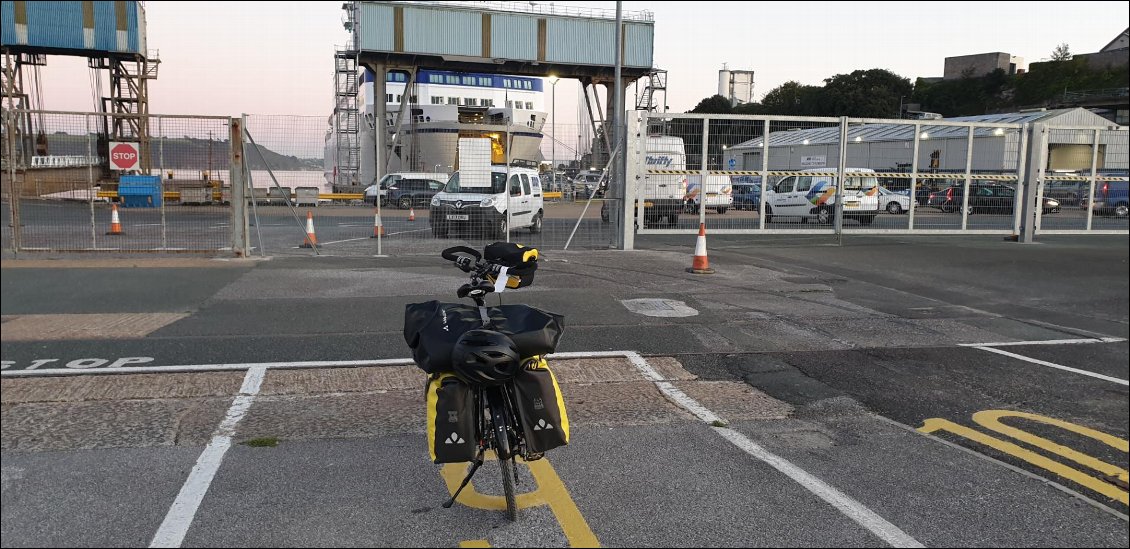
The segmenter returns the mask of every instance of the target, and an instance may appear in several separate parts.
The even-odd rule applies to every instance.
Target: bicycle
[[[470,402],[467,407],[453,406],[472,415],[474,456],[468,461],[465,448],[445,462],[470,461],[472,465],[459,487],[442,507],[450,508],[482,464],[487,451],[494,451],[500,464],[507,518],[517,521],[516,485],[520,483],[516,467],[517,456],[531,462],[544,456],[544,451],[568,441],[568,422],[557,386],[542,357],[555,348],[563,330],[560,316],[524,305],[485,306],[486,296],[499,290],[529,285],[536,267],[536,250],[517,247],[528,257],[532,250],[534,260],[508,261],[490,257],[491,246],[515,246],[504,242],[487,246],[488,259],[469,247],[457,246],[444,250],[441,255],[470,276],[470,282],[461,286],[456,293],[459,298],[470,298],[475,304],[473,309],[463,305],[434,302],[409,305],[406,310],[405,338],[413,349],[417,365],[429,373],[429,440],[434,461],[440,463],[438,439],[447,444],[464,442],[459,434],[459,414],[446,407],[444,411],[456,418],[451,437],[437,436],[442,421],[438,402],[432,410],[431,390],[435,387],[437,401],[441,391],[453,389],[460,395],[458,385],[442,385],[451,381],[443,370],[449,370],[469,387]],[[548,440],[542,431],[547,419],[558,424],[556,440]],[[551,399],[558,404],[558,415],[553,417],[553,406],[545,404]],[[524,274],[511,278],[511,268]],[[540,425],[531,432],[529,421]],[[457,337],[454,344],[447,346],[452,337]],[[552,388],[544,382],[548,377]]]

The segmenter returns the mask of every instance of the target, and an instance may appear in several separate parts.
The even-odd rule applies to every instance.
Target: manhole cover
[[[694,316],[698,314],[697,310],[688,306],[681,301],[657,298],[645,298],[641,299],[620,300],[628,310],[634,313],[654,317],[681,317]]]

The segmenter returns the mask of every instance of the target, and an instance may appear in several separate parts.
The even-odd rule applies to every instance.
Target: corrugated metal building
[[[1082,108],[948,118],[945,122],[971,122],[1003,125],[999,127],[976,127],[973,133],[972,170],[976,172],[1013,172],[1018,168],[1020,132],[1015,125],[1039,122],[1053,126],[1078,127],[1111,127],[1110,121]],[[913,160],[914,125],[903,123],[854,125],[849,128],[846,165],[885,171],[907,171]],[[809,129],[772,131],[769,140],[769,170],[787,170],[837,166],[839,154],[839,126]],[[969,127],[940,126],[923,119],[920,127],[923,134],[919,142],[919,172],[932,170],[960,172],[965,170],[968,146]],[[1052,129],[1049,140],[1049,169],[1078,170],[1090,168],[1093,131]],[[1098,167],[1105,170],[1126,170],[1130,161],[1126,131],[1100,131]],[[760,170],[762,165],[761,154],[764,141],[762,136],[728,148],[723,154],[725,165],[732,159],[737,170]]]
[[[363,64],[381,62],[391,65],[448,68],[445,63],[460,63],[456,70],[513,74],[570,77],[611,75],[614,64],[615,23],[603,10],[579,10],[565,6],[538,6],[529,12],[508,10],[501,2],[484,2],[481,6],[402,2],[357,2],[359,27],[353,31]],[[654,21],[650,12],[624,13],[622,44],[624,77],[635,79],[652,69]]]
[[[3,0],[0,4],[0,45],[22,52],[71,55],[86,55],[92,52],[139,54],[146,55],[145,9],[141,1],[56,1],[48,2]]]

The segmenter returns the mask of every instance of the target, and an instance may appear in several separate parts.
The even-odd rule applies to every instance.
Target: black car
[[[408,209],[417,205],[424,206],[428,205],[434,195],[442,189],[444,184],[438,181],[421,179],[402,179],[388,188],[388,202],[396,205],[402,209]]]
[[[1076,206],[1081,204],[1081,197],[1086,196],[1089,191],[1090,185],[1089,181],[1062,181],[1052,180],[1047,183],[1044,190],[1044,196],[1050,198],[1057,200],[1061,205],[1070,206]]]
[[[1008,184],[979,181],[971,183],[967,210],[968,214],[981,213],[991,213],[1012,214],[1015,209],[1015,188]],[[954,185],[945,189],[929,194],[928,204],[945,212],[960,212],[963,203],[964,185]],[[1060,211],[1060,204],[1057,200],[1044,196],[1043,213],[1054,213]]]

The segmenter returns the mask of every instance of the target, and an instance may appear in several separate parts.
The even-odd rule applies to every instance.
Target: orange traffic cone
[[[313,224],[312,212],[308,210],[307,214],[306,233],[306,238],[300,247],[305,248],[313,248],[317,246],[317,242]]]
[[[714,274],[715,270],[709,267],[706,245],[706,237],[705,224],[700,222],[700,231],[697,238],[692,266],[686,271],[697,274]]]
[[[369,238],[377,238],[386,235],[379,213],[379,209],[375,209],[375,215],[374,228],[373,235]]]
[[[415,217],[414,208],[410,206],[410,213],[409,211],[408,221],[415,221]]]
[[[110,231],[105,234],[109,235],[124,235],[122,228],[119,217],[118,208],[116,203],[112,205],[112,209],[111,226]]]

